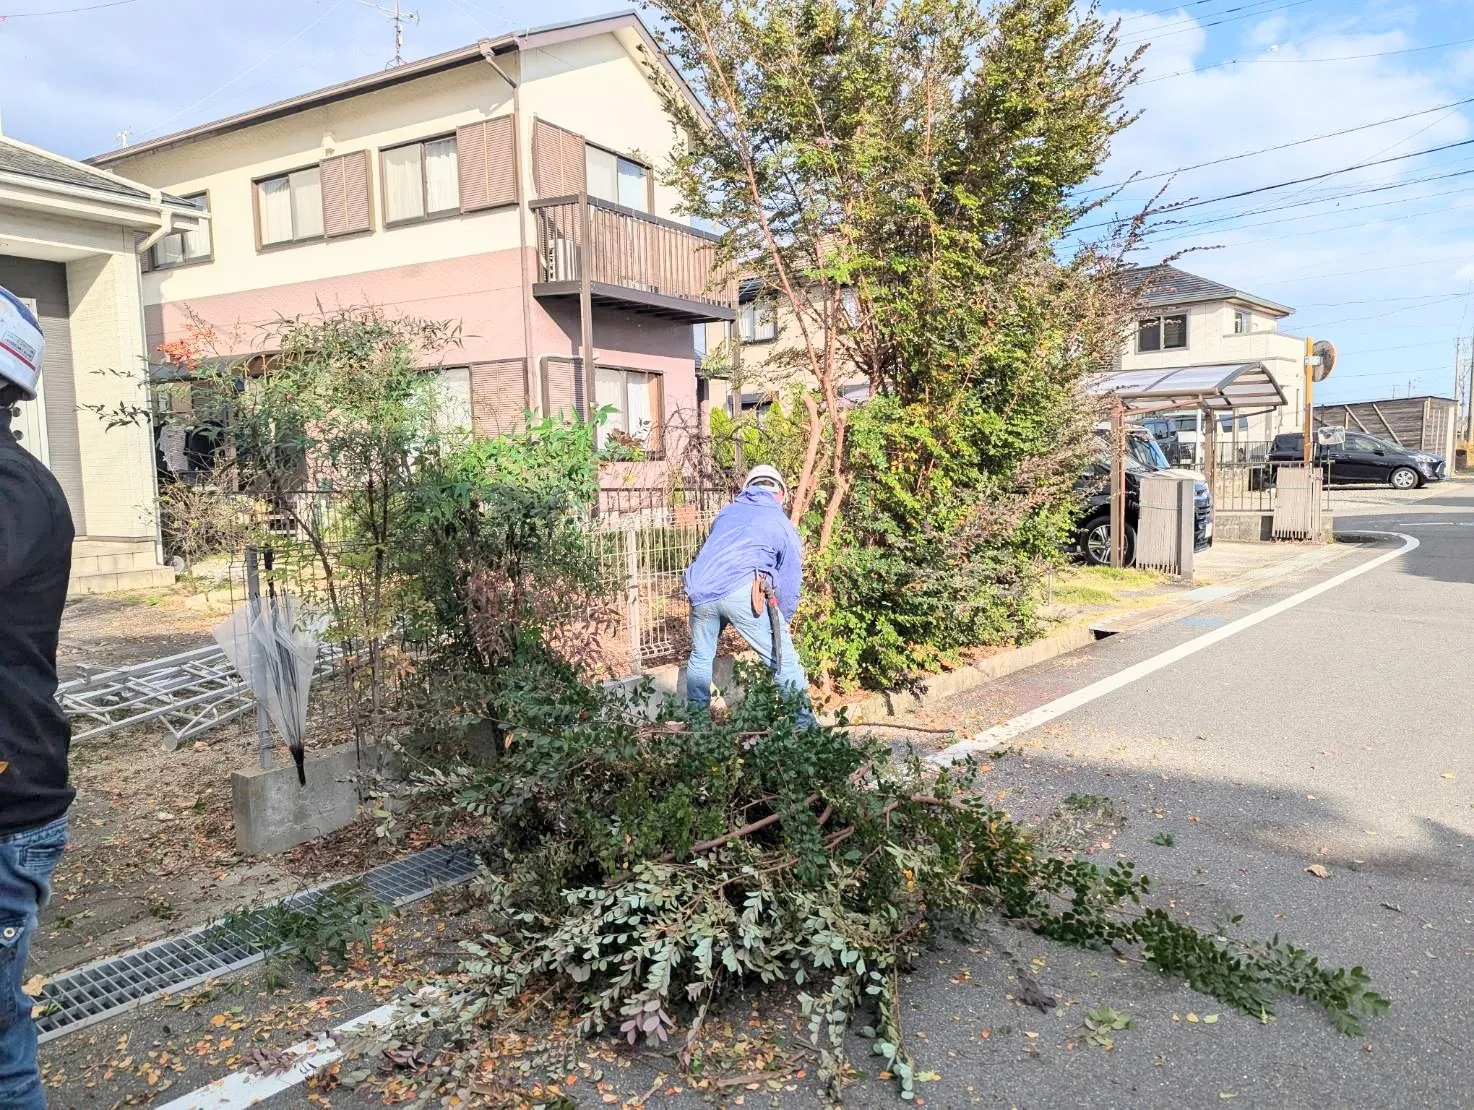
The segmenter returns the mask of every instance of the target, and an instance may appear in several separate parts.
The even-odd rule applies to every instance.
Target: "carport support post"
[[[1118,568],[1124,566],[1126,517],[1125,440],[1124,405],[1118,398],[1112,401],[1110,420],[1111,440],[1110,510],[1111,565]]]

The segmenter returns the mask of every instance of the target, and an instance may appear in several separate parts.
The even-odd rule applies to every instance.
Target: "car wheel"
[[[1394,489],[1407,491],[1418,488],[1421,483],[1420,475],[1411,467],[1398,467],[1392,471],[1389,477],[1389,485]]]
[[[1092,565],[1103,566],[1111,566],[1111,531],[1109,517],[1099,517],[1086,524],[1082,535],[1081,546],[1086,562]],[[1135,529],[1127,525],[1124,541],[1124,561],[1127,566],[1134,564]]]

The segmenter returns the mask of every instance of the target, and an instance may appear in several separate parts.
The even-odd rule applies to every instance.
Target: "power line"
[[[7,13],[0,16],[0,22],[12,19],[41,17],[72,14],[122,6],[138,2],[138,0],[109,0],[107,2],[78,7],[42,11]]]
[[[1106,191],[1124,186],[1154,180],[1271,152],[1282,150],[1414,118],[1431,113],[1474,103],[1474,97],[1469,97],[1398,116],[1312,136],[1302,139],[1248,151],[1149,175],[1135,177],[1109,185],[1090,187],[1086,192]]]
[[[323,21],[345,2],[345,0],[336,0],[320,15],[300,31],[293,35],[249,67],[221,85],[213,91],[140,134],[147,135],[157,132],[212,99],[235,83],[256,70],[287,47],[301,38]]]
[[[1466,195],[1467,189],[1460,187],[1450,190],[1446,190],[1409,198],[1400,198],[1347,208],[1339,208],[1329,211],[1304,214],[1237,226],[1231,230],[1238,231],[1277,226],[1292,222],[1318,219],[1396,205],[1413,204],[1452,195]],[[1181,230],[1181,234],[1171,234],[1153,238],[1155,243],[1172,242],[1199,237],[1211,233],[1200,229],[1209,225],[1205,223],[1182,228],[1171,228],[1166,230],[1175,231]],[[1330,228],[1320,228],[1302,234],[1321,234],[1329,231],[1363,225],[1354,223]],[[1429,213],[1408,213],[1394,218],[1405,219]],[[1323,203],[1318,201],[1305,203]],[[1464,174],[1474,173],[1470,170]]]
[[[1158,9],[1122,18],[1121,23],[1127,23],[1134,22],[1158,15],[1165,14],[1200,6],[1205,3],[1213,2],[1213,0],[1191,0],[1187,3],[1181,3]]]
[[[1250,209],[1235,213],[1192,222],[1185,222],[1163,227],[1160,233],[1165,235],[1165,241],[1191,236],[1201,229],[1253,216],[1309,206],[1337,202],[1355,197],[1396,190],[1430,182],[1474,175],[1474,168],[1467,168],[1383,185],[1369,186],[1334,194]],[[1312,218],[1317,215],[1328,216],[1337,214],[1333,211],[1312,214],[1308,217],[1288,217],[1281,221],[1267,221],[1252,226],[1267,226],[1297,218]],[[1392,203],[1414,203],[1423,198],[1400,198]],[[1448,195],[1441,193],[1433,196]],[[1354,208],[1348,211],[1362,210]]]
[[[1344,174],[1421,156],[1474,145],[1474,139],[1468,139],[1391,157],[1371,160],[1338,169],[1214,197],[1191,201],[1180,202],[1161,209],[1157,216],[1230,200],[1239,199],[1297,185],[1324,180]],[[1113,226],[1121,221],[1117,219],[1083,226],[1074,230],[1087,230],[1092,228]]]
[[[1474,42],[1474,37],[1441,43],[1377,52],[1321,58],[1282,59],[1278,58],[1232,58],[1197,69],[1179,71],[1150,78],[1136,82],[1140,85],[1201,73],[1231,65],[1263,64],[1286,65],[1320,64],[1387,57],[1449,48]],[[1279,46],[1281,50],[1334,36],[1320,35]]]
[[[1256,10],[1246,10],[1248,6],[1241,8],[1227,9],[1214,15],[1225,15],[1229,12],[1243,11],[1243,14],[1201,23],[1194,19],[1182,21],[1186,26],[1179,24],[1165,24],[1167,28],[1181,26],[1178,30],[1159,30],[1140,38],[1121,42],[1119,45],[1129,47],[1152,42],[1200,29],[1205,29],[1250,18],[1255,18],[1275,12],[1314,2],[1314,0],[1290,0],[1268,7],[1261,7]]]

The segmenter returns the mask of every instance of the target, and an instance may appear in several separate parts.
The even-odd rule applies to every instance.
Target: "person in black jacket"
[[[0,1106],[8,1110],[45,1110],[36,1054],[37,1034],[31,1017],[32,1001],[22,990],[29,939],[37,924],[37,912],[50,895],[51,876],[68,842],[67,811],[75,793],[68,783],[69,724],[56,700],[56,651],[69,578],[74,527],[60,486],[46,467],[18,443],[11,426],[14,405],[34,401],[44,345],[36,318],[6,290],[0,287],[0,595],[5,599],[0,608]]]

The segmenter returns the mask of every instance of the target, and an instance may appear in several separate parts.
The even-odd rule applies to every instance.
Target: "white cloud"
[[[1462,294],[1474,275],[1473,173],[1316,205],[1254,214],[1185,234],[1177,230],[1154,241],[1143,262],[1183,248],[1220,248],[1189,255],[1179,265],[1288,304],[1317,305],[1285,321],[1286,330],[1321,328],[1341,347],[1342,362],[1326,396],[1368,395],[1420,375],[1428,391],[1447,391],[1451,372],[1433,366],[1449,349],[1465,303]],[[1211,28],[1185,26],[1183,12],[1134,17],[1123,24],[1123,39],[1159,37],[1144,58],[1142,79],[1130,96],[1143,117],[1117,140],[1102,181],[1121,181],[1133,172],[1153,174],[1413,113],[1474,95],[1474,60],[1444,51],[1393,54],[1440,40],[1411,34],[1406,10],[1379,17],[1371,30],[1347,31],[1343,20],[1371,16],[1342,10],[1330,16],[1342,25],[1275,18]],[[1215,197],[1464,140],[1474,134],[1466,108],[1454,108],[1183,173],[1168,186],[1167,203]],[[1182,211],[1182,220],[1205,220],[1474,168],[1474,146],[1395,162],[1329,179]],[[1126,199],[1139,204],[1166,179],[1135,186]]]

